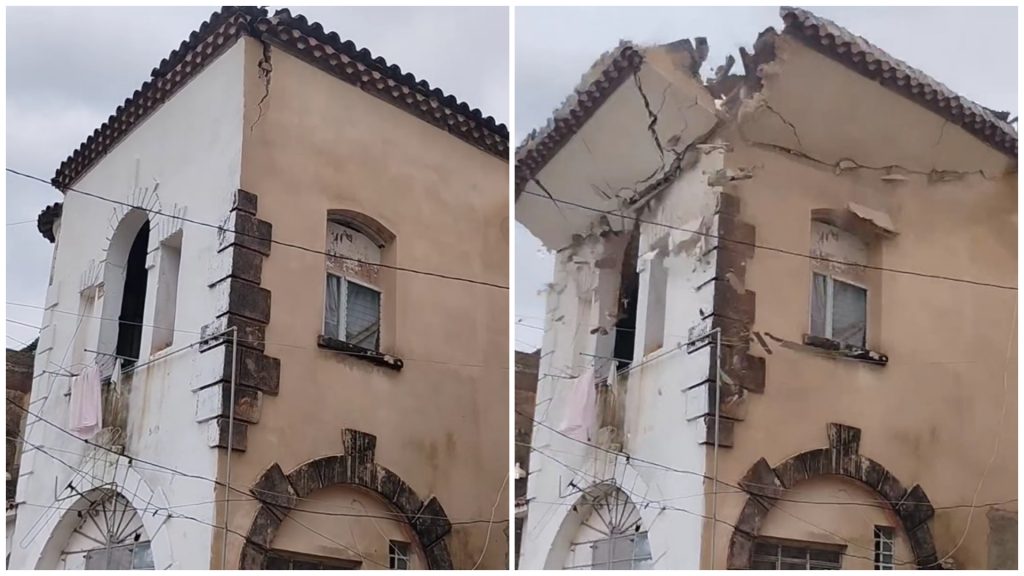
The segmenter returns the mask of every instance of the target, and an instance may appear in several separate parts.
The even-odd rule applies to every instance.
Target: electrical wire
[[[8,404],[33,417],[68,436],[89,446],[130,460],[135,467],[137,462],[152,467],[150,471],[160,471],[174,475],[207,482],[229,489],[252,500],[264,502],[266,498],[260,498],[233,486],[227,486],[224,482],[200,475],[188,473],[144,459],[131,455],[126,455],[105,446],[77,436],[64,428],[46,419],[19,405],[11,399],[7,399]],[[462,520],[448,520],[452,525],[473,524],[480,524],[494,521],[486,519]],[[306,509],[276,503],[272,505],[285,510],[309,513],[319,513]],[[253,491],[271,496],[291,496],[267,490],[253,488]],[[328,516],[361,517],[357,514],[329,513],[321,513]],[[418,515],[419,518],[442,519],[448,519],[444,517],[425,515]],[[307,500],[321,502],[312,499],[295,496],[295,500]],[[396,517],[405,518],[403,513],[395,512]],[[397,518],[379,517],[381,519],[395,520]],[[25,443],[35,447],[33,444],[22,438]]]
[[[967,284],[976,286],[1015,291],[1019,289],[1015,286],[1005,285],[949,276],[851,262],[814,255],[748,241],[727,238],[716,234],[643,219],[638,217],[596,208],[565,200],[557,199],[544,194],[523,190],[524,193],[565,205],[601,214],[618,217],[642,224],[652,225],[689,233],[722,241],[816,261],[836,264],[878,271]]]
[[[270,243],[329,257],[392,270],[411,273],[443,279],[491,287],[508,291],[508,286],[475,279],[416,269],[380,263],[368,263],[356,258],[334,254],[296,244],[270,239]],[[242,236],[265,240],[260,236],[236,230],[230,230],[220,225],[188,218],[180,215],[169,214],[153,209],[147,208],[74,188],[68,187],[65,192],[73,192],[96,199],[157,215],[166,217],[196,225],[215,229],[219,232],[227,232]],[[6,167],[6,172],[51,186],[51,182],[40,177],[32,175]]]
[[[204,335],[201,331],[192,330],[131,321],[123,321],[115,318],[84,314],[52,308],[51,312],[82,318],[86,318],[112,322],[116,321],[123,324],[146,327],[180,333],[196,335]],[[479,368],[497,370],[507,370],[507,367],[495,366],[490,366],[483,364],[463,363],[407,357],[402,357],[403,362],[413,362],[460,367]],[[263,339],[250,339],[239,337],[238,341],[242,343],[259,344],[317,352],[322,352],[323,349],[280,342],[276,342]],[[34,309],[45,310],[45,308],[37,305],[8,301],[7,305]],[[371,357],[379,357],[370,353],[361,353],[352,351],[343,353],[350,356]],[[12,320],[7,319],[7,321],[16,322]]]
[[[509,474],[510,473],[506,472],[492,509],[490,519],[484,541],[484,545],[479,558],[471,570],[476,570],[480,565],[485,557],[490,538],[491,530],[493,526],[496,510],[501,500],[501,496],[504,492],[508,482]]]

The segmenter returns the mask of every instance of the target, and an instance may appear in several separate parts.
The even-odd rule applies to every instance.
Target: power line
[[[71,432],[47,419],[21,406],[12,400],[7,398],[8,404],[12,405],[21,411],[54,428],[68,436],[89,446],[128,459],[134,463],[138,462],[157,469],[151,471],[160,471],[183,477],[205,481],[234,491],[257,501],[264,502],[264,500],[258,497],[220,481],[200,475],[188,473],[131,455],[127,455],[102,445],[77,436]],[[273,503],[273,506],[291,511],[313,513],[312,511],[305,509]],[[454,521],[449,520],[450,524],[472,524],[490,522],[485,519]],[[272,496],[286,496],[288,495],[272,491],[253,488],[253,491]],[[369,517],[366,515],[338,514],[325,514],[328,515]],[[427,515],[417,515],[421,518],[440,519],[443,518]],[[39,448],[22,438],[25,443],[38,449]],[[296,500],[313,500],[308,498],[301,498],[296,496]],[[394,514],[405,516],[401,512]]]
[[[315,254],[377,267],[427,276],[508,290],[508,286],[475,279],[416,269],[381,263],[370,263],[356,258],[334,254],[296,244],[270,239],[270,243],[279,245]],[[192,219],[182,216],[169,214],[153,209],[146,208],[92,193],[69,187],[64,192],[70,191],[93,198],[130,208],[218,230],[220,232],[229,232],[239,236],[244,236],[264,240],[261,236],[236,230],[231,230],[219,225]],[[42,178],[9,168],[5,168],[7,172],[51,186],[50,182]]]
[[[1017,287],[968,279],[865,264],[856,263],[819,256],[752,242],[728,238],[711,233],[643,219],[621,213],[595,208],[570,201],[552,198],[546,195],[523,189],[523,193],[546,199],[561,204],[601,214],[619,217],[639,223],[685,232],[736,244],[817,261],[837,264],[872,270],[967,284],[971,285],[1017,291]]]
[[[198,335],[202,336],[204,332],[173,327],[167,327],[140,322],[126,321],[111,317],[82,314],[56,308],[51,308],[51,312],[82,318],[96,319],[103,321],[117,322],[128,325],[147,327],[179,333]],[[482,364],[462,363],[407,357],[402,356],[403,362],[415,362],[462,367],[502,370],[507,370],[507,367],[495,366],[490,366]],[[264,339],[250,339],[238,337],[240,343],[261,344],[318,352],[323,349],[280,342],[275,342]],[[29,304],[7,301],[7,305],[43,310],[48,310],[41,306]],[[345,354],[350,356],[371,357],[377,358],[376,354],[345,351]],[[10,319],[5,320],[9,322],[20,323]]]
[[[31,220],[27,220],[15,222],[12,222],[6,223],[6,226],[12,226],[21,225],[29,223],[35,223],[37,222],[36,218]]]

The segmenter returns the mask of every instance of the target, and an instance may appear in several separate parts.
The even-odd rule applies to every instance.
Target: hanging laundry
[[[120,386],[120,381],[122,373],[122,357],[116,357],[110,379],[110,383],[114,388],[115,395],[120,395],[121,391]]]
[[[593,368],[589,368],[584,374],[573,382],[573,388],[568,400],[563,422],[560,428],[560,432],[579,441],[590,442],[592,438],[592,431],[596,424],[596,396],[593,373]]]
[[[93,366],[85,369],[71,381],[71,395],[69,411],[69,428],[71,432],[84,439],[91,439],[102,427],[102,402],[100,370]]]

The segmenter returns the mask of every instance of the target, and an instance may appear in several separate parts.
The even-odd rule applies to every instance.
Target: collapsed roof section
[[[266,40],[344,81],[411,114],[500,159],[508,160],[508,128],[480,111],[379,57],[332,32],[328,32],[317,22],[310,23],[303,15],[293,15],[286,9],[277,10],[271,17],[265,9],[252,7],[224,7],[212,15],[151,72],[151,78],[136,91],[60,165],[51,181],[54,186],[63,191],[70,187],[138,125],[170,98],[184,85],[243,36]]]
[[[625,228],[625,219],[612,215],[634,213],[679,174],[682,157],[689,148],[704,141],[723,121],[739,121],[745,140],[775,146],[837,167],[899,166],[913,173],[944,172],[999,174],[1016,165],[1017,135],[1006,113],[997,113],[956,94],[935,80],[831,22],[794,7],[779,10],[786,26],[781,35],[769,27],[757,37],[752,52],[740,48],[741,72],[731,73],[736,61],[731,55],[707,80],[700,79],[700,67],[708,51],[703,38],[644,48],[625,42],[598,59],[544,127],[531,133],[517,149],[515,183],[518,219],[549,248],[558,250],[573,244],[574,236]],[[908,130],[879,119],[876,110],[865,104],[847,105],[852,93],[868,102],[874,99],[893,114],[913,116]],[[864,139],[893,143],[891,149],[862,150]],[[807,94],[806,78],[819,79],[822,90]],[[884,99],[887,90],[905,98],[891,106]],[[829,60],[841,63],[842,68],[820,64]],[[837,139],[835,130],[852,132]],[[947,123],[959,126],[963,131],[947,129]]]

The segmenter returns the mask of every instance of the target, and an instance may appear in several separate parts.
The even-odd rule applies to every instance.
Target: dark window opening
[[[632,363],[633,358],[636,327],[637,305],[639,293],[639,275],[637,271],[637,266],[640,232],[638,223],[632,232],[632,236],[626,247],[621,270],[618,310],[618,321],[615,326],[614,357],[619,360],[617,366],[618,371],[624,369]]]
[[[844,551],[842,547],[822,543],[795,541],[778,541],[766,539],[759,539],[754,545],[751,568],[756,570],[841,570],[842,558]]]
[[[141,346],[143,316],[144,312],[148,272],[146,268],[146,260],[150,229],[150,221],[146,220],[137,234],[130,250],[126,265],[124,286],[119,319],[119,328],[115,354],[126,359],[123,365],[132,365],[139,357]]]

